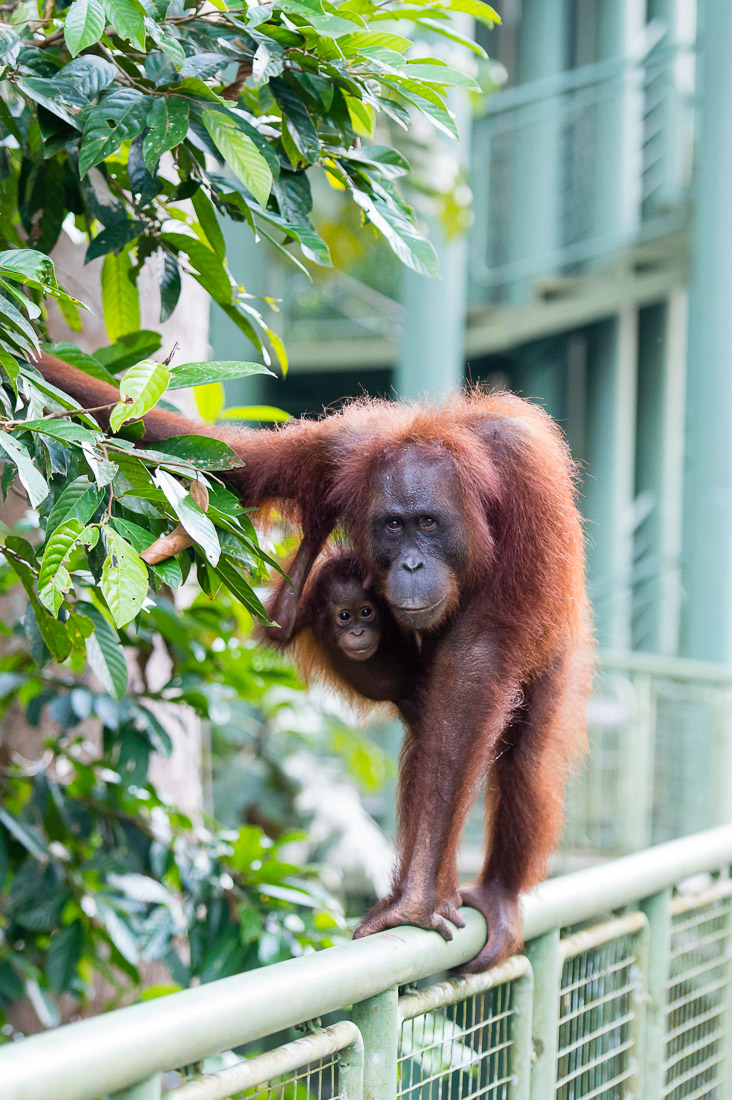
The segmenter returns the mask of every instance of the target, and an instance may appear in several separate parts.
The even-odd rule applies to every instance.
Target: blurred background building
[[[247,287],[285,296],[288,310],[279,320],[292,360],[287,382],[251,380],[237,399],[279,405],[294,413],[311,412],[358,392],[437,397],[468,378],[506,387],[542,403],[562,424],[582,470],[581,506],[587,521],[591,591],[603,661],[590,714],[592,754],[573,791],[564,852],[573,859],[624,852],[732,817],[730,694],[732,651],[732,9],[727,0],[501,0],[501,28],[478,34],[491,59],[481,70],[481,81],[500,89],[478,102],[455,101],[462,136],[459,145],[440,138],[406,153],[419,163],[420,193],[412,194],[440,253],[441,280],[401,272],[385,247],[355,247],[332,190],[319,209],[318,224],[345,271],[318,276],[313,284],[266,259],[237,228],[238,276]],[[240,339],[217,320],[211,336],[215,359],[240,358]]]

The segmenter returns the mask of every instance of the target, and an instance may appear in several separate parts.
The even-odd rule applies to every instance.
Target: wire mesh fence
[[[233,1054],[226,1068],[195,1076],[166,1092],[166,1100],[351,1100],[360,1100],[363,1071],[361,1038],[357,1028],[347,1020],[325,1028],[316,1027],[306,1036],[245,1060],[235,1060]]]
[[[449,944],[434,934],[408,928],[193,989],[98,1017],[0,1049],[0,1095],[6,1100],[94,1100],[113,1094],[116,1100],[384,1100],[694,1100],[727,1100],[732,1094],[732,826],[726,826],[547,883],[525,906],[526,951],[484,974],[441,980],[441,974],[471,957],[484,941],[485,923],[476,911],[464,910],[466,925]],[[246,1058],[233,1052],[248,1043],[276,1044],[282,1030],[294,1026],[308,1014],[341,1017],[327,1027],[313,1019],[302,1037]],[[196,1071],[174,1069],[198,1059]]]
[[[701,893],[689,896],[679,895],[672,903],[670,966],[666,996],[666,1036],[664,1097],[670,1100],[696,1100],[703,1097],[719,1100],[732,1094],[732,1079],[727,1062],[730,1020],[732,1007],[730,973],[732,942],[732,883],[724,881]]]
[[[491,972],[477,977],[441,983],[402,997],[400,1003],[402,1021],[398,1062],[398,1097],[410,1100],[507,1100],[516,1095],[519,1082],[528,1082],[529,1070],[524,1031],[530,1015],[531,982],[526,958],[516,958]]]
[[[563,939],[561,946],[564,962],[560,981],[556,1096],[560,1100],[591,1100],[599,1096],[621,1099],[638,1094],[639,1051],[643,1008],[643,976],[648,928],[644,916],[639,912]]]
[[[730,819],[732,702],[728,677],[695,679],[693,667],[683,672],[675,662],[650,672],[639,659],[638,667],[605,667],[598,675],[588,713],[589,752],[569,791],[567,818],[562,844],[563,854],[618,855],[705,829]]]

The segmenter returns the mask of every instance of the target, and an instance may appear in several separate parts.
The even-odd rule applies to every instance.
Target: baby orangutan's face
[[[381,627],[379,611],[370,596],[356,580],[347,582],[341,581],[334,584],[330,597],[329,625],[333,639],[347,657],[357,661],[365,661],[375,653],[381,637]]]

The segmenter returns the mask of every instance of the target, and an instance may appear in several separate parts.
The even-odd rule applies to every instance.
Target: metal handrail
[[[732,666],[727,664],[634,651],[600,650],[598,657],[599,667],[604,670],[634,672],[676,680],[689,680],[700,683],[715,684],[721,686],[732,685]]]
[[[466,925],[449,944],[435,933],[407,927],[239,975],[57,1029],[0,1049],[0,1090],[3,1100],[38,1100],[39,1095],[61,1100],[82,1100],[90,1095],[120,1090],[169,1069],[257,1039],[463,963],[475,955],[485,940],[485,921],[475,910],[463,909]],[[524,935],[528,941],[559,927],[567,927],[635,903],[697,874],[716,871],[732,864],[732,824],[652,848],[607,864],[550,881],[526,898],[524,904]]]

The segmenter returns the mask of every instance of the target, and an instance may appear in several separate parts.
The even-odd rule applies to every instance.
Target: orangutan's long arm
[[[226,442],[245,463],[245,467],[222,474],[247,506],[259,506],[269,499],[296,504],[300,517],[321,513],[328,493],[331,465],[329,445],[330,431],[327,421],[294,421],[274,429],[255,430],[229,425],[214,425],[156,408],[144,417],[145,434],[140,442],[150,445],[173,436],[192,434],[206,435]],[[87,408],[111,405],[119,400],[119,392],[115,387],[44,353],[35,364],[46,379]],[[104,429],[108,430],[110,410],[95,411],[94,416]]]

